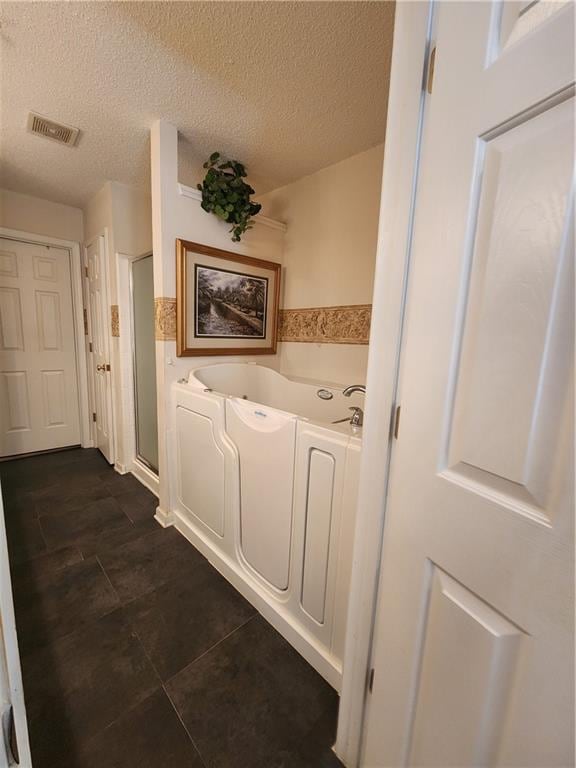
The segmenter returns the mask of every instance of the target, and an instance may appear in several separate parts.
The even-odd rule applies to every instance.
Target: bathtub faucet
[[[342,394],[347,397],[351,396],[354,392],[360,392],[365,395],[366,391],[366,387],[363,385],[351,385],[344,389]]]

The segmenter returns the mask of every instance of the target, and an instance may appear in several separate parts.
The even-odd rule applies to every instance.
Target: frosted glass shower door
[[[132,262],[131,268],[134,357],[134,382],[136,437],[136,452],[139,459],[156,472],[158,467],[157,401],[156,390],[154,311],[153,268],[153,256],[149,255]]]

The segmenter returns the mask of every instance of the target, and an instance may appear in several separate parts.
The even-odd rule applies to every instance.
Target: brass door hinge
[[[85,275],[88,279],[89,275],[88,266],[85,266],[84,269]]]
[[[89,342],[89,352],[92,353],[93,351],[93,347],[92,342]]]
[[[374,668],[371,668],[368,675],[368,692],[372,694],[374,680],[375,670]]]
[[[426,89],[429,94],[431,94],[433,89],[433,85],[435,64],[436,50],[436,46],[431,50],[428,61],[427,74],[427,82]]]
[[[88,336],[88,326],[87,309],[83,307],[83,314],[84,330],[84,334]]]
[[[110,364],[106,364],[105,369],[106,371],[110,371],[111,369],[111,368]]]
[[[401,406],[399,405],[393,409],[390,428],[390,435],[397,439],[398,439],[400,418]]]
[[[94,411],[92,414],[92,421],[95,422],[96,422],[96,414]]]

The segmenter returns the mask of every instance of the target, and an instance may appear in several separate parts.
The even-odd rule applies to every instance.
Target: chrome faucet
[[[348,421],[352,426],[359,427],[363,426],[363,410],[357,406],[348,408],[352,413],[351,417],[342,419],[332,422],[333,424],[342,423]],[[343,396],[349,397],[356,392],[359,392],[365,394],[366,390],[365,385],[351,385],[343,390]]]
[[[364,394],[366,393],[366,387],[363,385],[352,385],[345,388],[342,393],[344,396],[348,397],[357,392]]]
[[[363,425],[363,410],[359,407],[350,407],[349,410],[353,412],[351,416],[331,422],[334,424],[338,424],[340,423],[349,422],[353,426],[359,427]]]

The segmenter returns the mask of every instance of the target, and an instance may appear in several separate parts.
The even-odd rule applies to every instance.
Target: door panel
[[[0,239],[0,282],[0,455],[6,456],[80,444],[78,385],[69,251],[60,248],[5,239]]]
[[[439,2],[435,8],[436,63],[432,93],[426,103],[399,394],[402,408],[399,436],[393,449],[373,656],[374,687],[368,703],[363,766],[565,766],[572,765],[574,708],[573,681],[574,337],[573,142],[574,76],[573,5],[558,3],[549,14],[532,16],[530,34],[513,31],[532,10],[525,4]]]
[[[523,631],[435,566],[430,566],[426,586],[428,594],[427,614],[419,651],[421,668],[410,757],[410,764],[421,766],[451,765],[458,766],[473,765],[484,766],[492,763],[505,713],[507,698],[522,642],[526,637]],[[455,653],[452,638],[457,638],[460,653]]]
[[[88,276],[89,335],[93,351],[89,356],[89,364],[92,370],[94,401],[93,406],[95,417],[95,444],[110,464],[114,462],[114,454],[112,430],[112,392],[110,366],[110,333],[108,292],[106,282],[106,261],[107,256],[104,236],[100,236],[87,246],[86,253]]]

